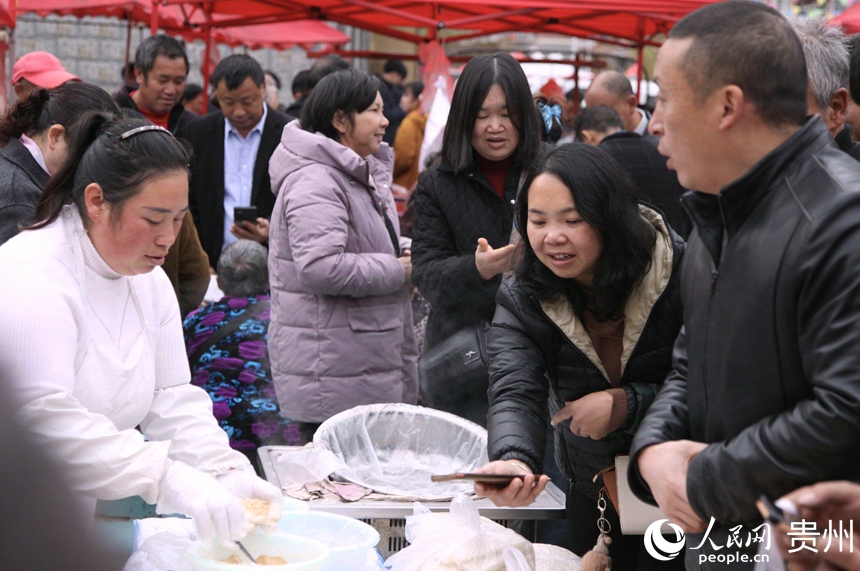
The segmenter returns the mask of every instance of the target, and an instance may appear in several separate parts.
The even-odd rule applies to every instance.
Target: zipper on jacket
[[[716,269],[712,269],[712,279],[710,289],[710,296],[713,297],[715,293],[715,290],[719,273]]]

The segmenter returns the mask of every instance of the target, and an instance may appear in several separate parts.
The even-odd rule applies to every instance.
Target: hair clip
[[[168,130],[156,125],[144,125],[130,130],[125,132],[120,135],[120,139],[124,140],[142,132],[151,131],[161,131],[168,134],[169,136],[173,137],[172,133]]]

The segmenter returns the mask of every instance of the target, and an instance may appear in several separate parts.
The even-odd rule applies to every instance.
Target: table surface
[[[493,520],[558,520],[565,519],[565,495],[550,481],[546,488],[530,506],[516,508],[495,506],[489,499],[483,498],[474,501],[481,515]],[[347,516],[359,519],[389,518],[398,519],[413,515],[413,501],[379,500],[370,500],[364,499],[353,502],[328,499],[309,500],[310,509]],[[301,447],[283,446],[263,446],[258,449],[259,458],[267,480],[278,487],[283,488],[274,465],[277,459],[284,453],[301,449]],[[423,505],[432,511],[449,511],[450,502],[444,502],[422,502]]]

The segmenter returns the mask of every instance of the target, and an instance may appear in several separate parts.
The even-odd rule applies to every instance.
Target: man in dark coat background
[[[709,5],[685,17],[674,26],[656,59],[655,79],[661,91],[650,127],[684,188],[695,189],[682,197],[695,226],[686,251],[681,274],[684,326],[675,345],[673,370],[642,423],[632,445],[629,481],[636,495],[655,503],[686,532],[686,569],[726,570],[727,552],[738,559],[730,568],[752,570],[760,543],[751,540],[762,520],[755,503],[762,494],[774,498],[816,481],[860,478],[857,444],[860,439],[860,256],[860,165],[832,144],[831,134],[819,116],[807,117],[807,73],[801,44],[788,21],[774,9],[757,2],[740,0]]]
[[[678,182],[677,175],[666,166],[667,159],[659,153],[656,146],[637,134],[624,130],[622,121],[616,110],[604,105],[598,105],[584,110],[576,117],[576,139],[590,145],[597,146],[606,151],[623,167],[632,178],[640,190],[639,200],[656,207],[665,217],[672,229],[686,240],[691,230],[691,223],[688,216],[681,206],[680,197],[686,191]]]
[[[135,56],[134,71],[138,86],[123,85],[112,95],[119,108],[132,109],[153,123],[169,130],[174,134],[195,117],[195,114],[185,109],[180,100],[185,87],[189,66],[185,50],[177,40],[163,34],[157,34],[146,39],[138,46]]]
[[[389,60],[384,64],[383,72],[380,76],[380,94],[383,100],[384,115],[390,121],[382,140],[393,147],[397,131],[406,114],[399,104],[403,93],[402,85],[407,75],[406,66],[399,60]]]
[[[807,115],[820,115],[839,148],[857,160],[860,160],[860,144],[853,142],[851,127],[846,124],[849,98],[849,74],[850,60],[847,44],[840,28],[827,25],[825,20],[812,20],[804,18],[792,18],[791,23],[803,46],[808,75]]]
[[[268,172],[269,159],[279,143],[283,128],[292,118],[273,109],[265,103],[265,78],[261,65],[249,56],[233,55],[221,60],[213,72],[211,79],[221,110],[194,120],[176,136],[189,140],[194,152],[189,197],[189,204],[203,248],[208,255],[211,268],[215,266],[224,246],[240,238],[249,239],[262,243],[268,240],[270,218],[275,200]],[[234,222],[234,207],[253,206],[258,210],[256,223],[245,221],[238,224]]]

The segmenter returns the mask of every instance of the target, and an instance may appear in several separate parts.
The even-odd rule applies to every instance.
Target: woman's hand
[[[412,270],[411,254],[411,250],[403,250],[402,256],[398,258],[404,269],[406,274],[405,281],[405,286],[407,290],[411,292],[413,289],[411,278]]]
[[[513,480],[504,488],[478,482],[474,485],[476,494],[486,497],[492,501],[496,506],[515,507],[529,506],[545,488],[549,480],[548,476],[544,475],[536,476],[532,474],[521,464],[510,461],[493,461],[476,470],[477,473],[494,474],[510,474],[523,476]]]
[[[493,249],[485,238],[479,238],[475,256],[475,261],[478,272],[483,281],[487,281],[499,274],[512,270],[513,266],[514,254],[516,247],[514,244],[509,244],[501,248]]]
[[[257,218],[256,225],[246,220],[242,221],[238,224],[234,223],[230,228],[230,232],[239,239],[247,239],[262,243],[267,241],[269,237],[269,232],[270,224],[268,220],[264,218]]]
[[[570,419],[570,428],[572,433],[580,437],[600,440],[609,432],[608,428],[613,402],[612,395],[606,391],[599,391],[585,396],[575,401],[569,401],[551,420],[551,425],[555,426],[566,419]]]

